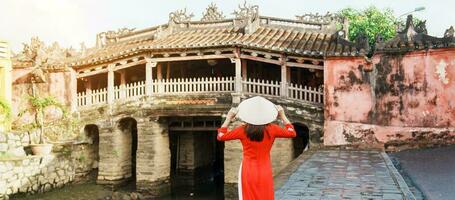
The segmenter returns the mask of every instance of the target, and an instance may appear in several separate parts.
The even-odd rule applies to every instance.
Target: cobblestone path
[[[347,199],[360,200],[366,199],[377,200],[385,200],[414,199],[403,179],[396,170],[385,153],[378,151],[328,150],[322,150],[314,153],[309,159],[305,161],[290,175],[288,180],[275,193],[276,199],[283,200],[296,200],[300,199],[311,200]]]

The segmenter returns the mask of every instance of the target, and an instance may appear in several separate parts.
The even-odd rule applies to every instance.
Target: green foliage
[[[70,117],[68,117],[68,112],[64,105],[51,96],[40,97],[38,96],[28,96],[27,98],[29,102],[29,107],[23,110],[19,113],[19,117],[23,115],[24,113],[29,112],[33,113],[35,117],[35,122],[21,126],[20,130],[26,131],[30,131],[39,128],[40,130],[40,143],[44,143],[44,130],[46,127],[46,135],[54,140],[58,139],[59,134],[68,132],[68,128],[72,131],[73,126],[67,126],[72,125],[72,121]],[[52,122],[44,123],[44,110],[48,107],[52,107],[50,106],[54,106],[60,109],[63,113],[63,118]]]
[[[5,125],[9,123],[11,119],[11,108],[8,102],[5,100],[1,98],[0,99],[0,125]]]
[[[396,35],[396,25],[403,22],[398,22],[397,18],[394,15],[392,10],[390,9],[381,10],[373,6],[372,6],[362,10],[358,10],[351,8],[347,8],[340,11],[339,10],[339,14],[349,20],[349,31],[348,36],[349,40],[354,41],[358,34],[366,34],[371,47],[374,43],[375,38],[378,33],[386,40],[391,38]]]

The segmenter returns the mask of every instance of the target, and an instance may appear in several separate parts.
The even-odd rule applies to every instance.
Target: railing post
[[[150,59],[146,59],[146,70],[145,68],[146,73],[145,90],[145,95],[148,96],[152,95],[152,82],[153,72],[152,68],[156,66],[157,64],[156,62],[152,62],[152,60]]]
[[[115,65],[113,64],[109,64],[108,67],[108,74],[107,91],[107,104],[112,104],[114,100],[114,69]]]
[[[288,93],[288,75],[287,68],[288,68],[286,64],[286,58],[283,54],[280,59],[281,63],[281,80],[280,95],[286,97]]]

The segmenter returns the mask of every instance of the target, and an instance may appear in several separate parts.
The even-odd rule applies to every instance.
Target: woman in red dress
[[[277,113],[274,117],[282,120],[285,125],[285,129],[279,126],[266,120],[261,123],[256,121],[254,125],[240,116],[241,120],[246,123],[230,131],[228,131],[227,127],[237,114],[237,109],[234,108],[230,110],[226,117],[226,119],[221,128],[218,129],[217,139],[223,141],[239,139],[241,141],[243,148],[243,159],[239,171],[239,181],[238,185],[239,189],[239,200],[274,200],[274,191],[272,171],[270,156],[270,152],[275,138],[291,138],[297,136],[293,126],[287,118],[281,106],[275,106],[271,109],[276,109]],[[258,111],[264,111],[264,108],[259,108]],[[253,117],[257,117],[261,115],[253,114]]]

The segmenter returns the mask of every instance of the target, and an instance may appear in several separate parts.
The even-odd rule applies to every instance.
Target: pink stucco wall
[[[444,142],[454,142],[455,130],[455,48],[414,52],[403,54],[376,54],[369,60],[357,57],[328,58],[325,62],[324,70],[325,100],[325,128],[324,144],[329,145],[343,145],[356,143],[371,144],[385,144],[398,141],[405,142],[425,141]]]
[[[36,94],[43,96],[51,96],[55,97],[58,101],[63,103],[68,106],[68,110],[75,106],[73,100],[75,93],[71,91],[76,89],[76,81],[75,72],[71,70],[70,71],[52,72],[48,72],[44,73],[46,79],[46,83],[36,84],[37,91]],[[31,84],[22,82],[29,72],[33,69],[31,68],[14,68],[12,73],[13,79],[13,91],[12,104],[13,112],[15,115],[19,112],[24,109],[28,102],[27,96],[31,95]],[[25,121],[29,121],[31,119],[22,119]]]

